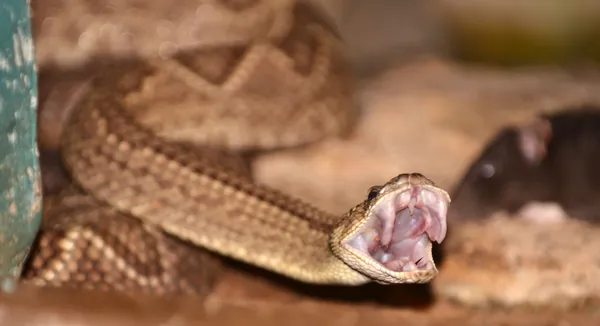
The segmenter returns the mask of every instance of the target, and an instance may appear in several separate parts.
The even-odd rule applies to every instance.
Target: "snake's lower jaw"
[[[350,264],[355,266],[358,262],[369,265],[369,269],[362,266],[359,270],[374,281],[381,283],[425,283],[430,281],[437,275],[438,271],[432,257],[432,241],[441,243],[446,235],[446,215],[450,199],[446,192],[433,186],[411,186],[399,190],[387,195],[372,207],[368,219],[364,225],[340,244],[354,258]]]

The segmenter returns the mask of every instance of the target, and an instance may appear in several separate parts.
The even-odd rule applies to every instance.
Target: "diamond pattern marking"
[[[204,49],[196,51],[191,51],[177,54],[174,59],[208,82],[216,86],[222,86],[237,69],[239,65],[243,62],[248,48],[242,45],[237,47],[227,47],[208,49]]]

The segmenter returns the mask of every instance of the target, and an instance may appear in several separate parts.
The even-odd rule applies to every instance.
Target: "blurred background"
[[[337,214],[364,197],[367,188],[403,171],[420,171],[448,190],[454,188],[478,154],[501,128],[530,121],[541,112],[555,112],[584,104],[600,105],[600,0],[467,1],[441,0],[308,0],[325,9],[337,25],[357,79],[355,98],[362,117],[351,142],[333,139],[304,149],[262,155],[253,163],[257,180],[285,190]],[[255,318],[262,324],[306,318],[319,324],[400,323],[407,325],[549,325],[598,325],[598,307],[595,303],[600,289],[599,240],[589,245],[587,254],[578,251],[582,243],[560,243],[561,248],[574,248],[582,261],[596,261],[568,273],[561,268],[550,271],[535,264],[517,272],[515,261],[542,258],[555,247],[533,243],[525,256],[515,258],[514,248],[485,246],[478,275],[461,275],[455,271],[473,264],[470,256],[457,263],[442,272],[433,289],[428,286],[385,288],[376,285],[350,291],[293,290],[256,272],[230,272],[217,291],[218,304],[212,307],[215,321],[201,319],[207,323],[237,323]],[[39,141],[42,152],[56,151],[60,115],[50,108],[69,106],[69,94],[75,93],[83,80],[101,66],[98,57],[146,56],[174,48],[182,50],[193,45],[194,39],[175,32],[188,24],[199,1],[183,0],[164,5],[165,0],[88,1],[82,0],[31,0],[33,29],[39,73],[39,114],[45,122],[40,124]],[[193,303],[169,304],[130,300],[117,318],[132,321],[149,311],[181,321],[181,325],[197,313]],[[488,238],[522,247],[509,238],[532,239],[526,227],[512,225],[494,235],[477,229],[462,250],[472,252]],[[49,311],[59,311],[58,316],[70,316],[68,305],[29,293],[16,301],[22,312],[31,300],[54,301]],[[44,178],[46,188],[61,183],[55,156],[42,157],[47,172]],[[561,228],[581,233],[570,238],[600,239],[596,229],[579,224]],[[81,301],[89,312],[100,302],[107,306],[112,299],[100,296],[98,300]],[[556,238],[557,228],[539,233],[539,241]],[[444,299],[425,310],[418,310],[431,303],[432,292]],[[227,301],[233,297],[239,305],[228,308]],[[515,308],[509,311],[494,308],[496,304]],[[494,224],[486,229],[500,230],[504,224]],[[262,317],[252,314],[258,309]]]

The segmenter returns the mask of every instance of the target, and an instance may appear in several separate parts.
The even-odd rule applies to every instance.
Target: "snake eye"
[[[376,198],[382,188],[382,186],[374,186],[369,189],[368,198],[369,202],[370,201]]]

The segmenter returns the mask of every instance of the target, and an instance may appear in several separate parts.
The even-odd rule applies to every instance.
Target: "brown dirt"
[[[279,325],[283,323],[291,325],[399,325],[487,325],[493,326],[508,325],[554,325],[558,326],[577,325],[597,325],[600,321],[598,311],[565,312],[540,310],[533,311],[515,310],[471,310],[457,307],[449,303],[440,303],[428,309],[387,308],[370,305],[355,305],[305,300],[295,302],[258,300],[246,300],[214,297],[205,302],[189,299],[160,300],[156,298],[123,296],[96,293],[92,294],[77,293],[47,289],[43,290],[27,288],[0,301],[0,322],[4,325],[114,325],[238,325]]]

